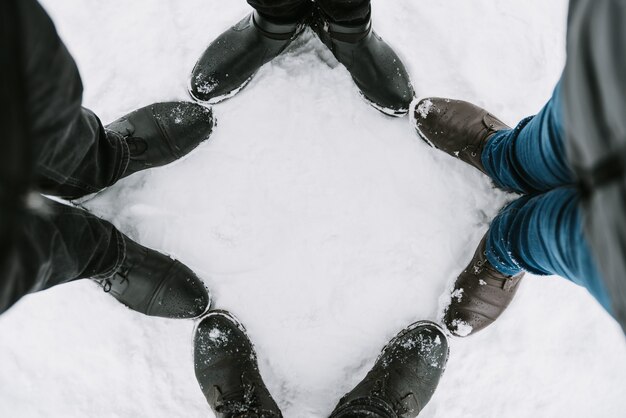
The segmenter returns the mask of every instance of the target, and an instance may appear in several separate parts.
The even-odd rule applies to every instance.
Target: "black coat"
[[[17,227],[20,222],[20,218],[25,212],[25,197],[29,187],[32,174],[29,142],[25,120],[23,71],[21,66],[20,43],[17,13],[15,0],[0,1],[0,199],[0,276],[0,306],[5,306],[5,301],[14,298],[14,292],[24,286],[19,283],[13,283],[16,260],[14,256]]]
[[[584,194],[585,231],[597,265],[603,276],[612,302],[613,313],[626,333],[626,178],[624,168],[626,164],[626,0],[571,0],[568,24],[567,61],[563,79],[564,122],[568,145],[568,157],[580,180],[581,188]]]

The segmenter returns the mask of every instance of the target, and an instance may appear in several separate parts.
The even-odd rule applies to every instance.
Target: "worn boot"
[[[96,280],[105,290],[119,301],[131,309],[150,316],[169,318],[194,318],[200,316],[210,308],[211,302],[210,296],[202,281],[187,267],[181,263],[159,252],[142,246],[124,235],[123,244],[125,248],[125,258],[121,266],[113,276]]]
[[[428,321],[421,321],[411,325],[401,332],[387,344],[373,367],[362,381],[350,392],[343,397],[331,415],[331,418],[366,417],[397,418],[415,418],[429,401],[435,391],[447,363],[449,352],[446,336],[440,326]]]
[[[378,110],[388,115],[395,116],[403,116],[408,112],[410,104],[414,96],[413,88],[404,65],[396,53],[373,31],[371,18],[365,23],[357,25],[349,25],[334,23],[327,17],[321,9],[317,8],[314,12],[312,23],[313,28],[321,40],[333,53],[337,60],[347,68],[363,96]]]
[[[430,145],[443,151],[473,166],[486,174],[481,157],[486,143],[495,132],[510,128],[500,120],[483,109],[468,102],[442,98],[427,98],[418,102],[413,111],[413,116],[416,130],[419,136]]]
[[[265,18],[255,11],[222,34],[210,44],[194,67],[191,78],[189,90],[192,97],[199,101],[214,104],[231,97],[241,90],[261,67],[273,59],[286,49],[289,44],[300,34],[304,27],[302,21],[296,21],[292,23],[275,23]]]
[[[467,336],[483,329],[495,321],[510,304],[518,289],[524,273],[513,276],[507,276],[497,271],[486,258],[486,235],[481,241],[472,260],[455,282],[454,290],[451,296],[451,302],[445,313],[445,323],[450,332],[461,337]]]
[[[195,103],[183,102],[166,102],[153,104],[137,110],[121,118],[106,126],[107,135],[111,135],[126,142],[129,150],[130,159],[122,177],[126,177],[139,171],[168,164],[186,155],[210,136],[214,123],[212,111]]]
[[[282,415],[276,403],[271,396],[263,381],[258,368],[256,354],[243,326],[232,314],[224,311],[212,311],[201,321],[196,330],[194,340],[195,345],[194,354],[195,374],[202,391],[217,418],[280,418]]]

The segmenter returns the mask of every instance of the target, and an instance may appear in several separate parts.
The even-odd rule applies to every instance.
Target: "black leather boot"
[[[347,68],[364,98],[372,104],[375,108],[388,115],[395,116],[402,116],[406,114],[414,97],[414,91],[408,74],[402,61],[389,45],[373,31],[371,19],[361,25],[349,25],[334,23],[327,17],[321,9],[317,8],[313,13],[312,24],[313,28],[321,40],[333,53],[337,60]]]
[[[480,331],[495,321],[509,305],[516,293],[523,277],[524,273],[513,276],[507,276],[497,271],[486,258],[486,236],[481,241],[472,260],[456,280],[450,304],[446,310],[444,319],[446,326],[453,335],[464,337]]]
[[[215,414],[219,418],[280,418],[282,415],[275,401],[271,396],[260,375],[255,352],[243,326],[232,314],[224,311],[212,311],[201,321],[196,330],[194,340],[195,347],[194,354],[195,374],[202,391]]]
[[[303,23],[299,21],[291,23],[275,23],[268,20],[255,11],[223,33],[210,44],[194,67],[191,78],[189,90],[192,97],[199,101],[214,104],[233,96],[244,87],[259,69],[277,56],[300,34],[304,27]]]
[[[331,415],[331,418],[373,417],[390,418],[415,418],[429,401],[436,389],[447,363],[449,352],[446,336],[440,326],[428,321],[421,321],[411,325],[401,332],[387,344],[373,367],[362,381],[350,392],[343,397]]]
[[[200,316],[210,308],[211,302],[210,296],[202,281],[187,267],[181,263],[159,252],[142,246],[124,235],[125,258],[120,268],[112,277],[96,280],[105,290],[119,301],[131,309],[147,315],[168,318],[194,318]]]
[[[126,177],[139,171],[168,164],[186,155],[210,136],[214,125],[212,111],[195,103],[185,102],[167,102],[153,104],[137,110],[113,122],[105,127],[107,135],[112,135],[127,143],[130,155],[130,160],[122,176]]]

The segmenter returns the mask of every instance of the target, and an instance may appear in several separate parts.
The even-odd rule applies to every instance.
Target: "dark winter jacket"
[[[9,299],[14,299],[15,289],[21,289],[22,284],[12,282],[17,277],[14,273],[17,260],[14,256],[17,225],[20,221],[20,216],[25,212],[24,203],[31,176],[28,135],[26,133],[22,71],[21,65],[15,64],[21,62],[17,23],[16,0],[2,0],[0,4],[0,163],[0,308],[6,306]]]
[[[596,262],[608,289],[612,302],[613,313],[626,333],[626,97],[626,0],[571,0],[570,5],[567,46],[567,62],[563,79],[564,122],[568,141],[568,157],[580,180],[581,188],[585,195],[584,208],[586,233]]]

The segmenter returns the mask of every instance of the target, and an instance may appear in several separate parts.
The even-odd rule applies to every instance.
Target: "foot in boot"
[[[224,311],[212,311],[202,319],[196,330],[194,340],[194,360],[196,377],[203,393],[212,409],[218,418],[281,418],[282,414],[263,382],[259,372],[256,355],[253,346],[240,322],[229,313]]]
[[[331,418],[365,417],[370,416],[389,418],[415,418],[429,401],[435,391],[446,365],[449,353],[447,339],[442,329],[437,325],[428,321],[420,321],[408,327],[391,340],[383,350],[373,367],[362,381],[350,392],[343,397],[331,415]]]
[[[430,145],[443,151],[475,167],[486,174],[481,158],[485,145],[490,137],[497,131],[511,128],[483,109],[468,102],[441,98],[427,98],[418,102],[412,112],[416,130],[419,136]]]
[[[145,247],[125,237],[126,256],[122,265],[112,277],[105,279],[98,279],[97,282],[109,293],[126,306],[138,312],[151,316],[170,318],[194,318],[200,316],[210,308],[211,301],[209,293],[201,280],[187,267],[181,263],[161,253]]]
[[[253,12],[221,35],[210,44],[194,67],[190,82],[190,94],[199,101],[213,104],[233,96],[245,85],[260,68],[280,54],[299,34],[304,27],[301,22],[285,23],[277,23],[271,22],[257,13]]]
[[[513,276],[507,276],[497,271],[486,258],[486,236],[481,241],[472,260],[456,281],[450,304],[445,313],[445,324],[452,334],[463,337],[474,333],[483,329],[495,321],[509,305],[516,293],[524,273]]]
[[[377,109],[386,114],[393,116],[403,116],[408,112],[410,104],[414,97],[414,92],[407,72],[404,65],[398,56],[387,43],[380,38],[372,29],[371,19],[365,23],[353,26],[335,23],[329,20],[319,8],[314,13],[312,26],[323,43],[327,45],[339,62],[347,68],[364,97]]]
[[[106,126],[107,135],[112,135],[128,143],[130,158],[127,168],[121,177],[126,177],[139,171],[168,164],[186,155],[210,136],[214,123],[212,111],[195,103],[183,102],[166,102],[153,104],[137,110],[121,118]]]

